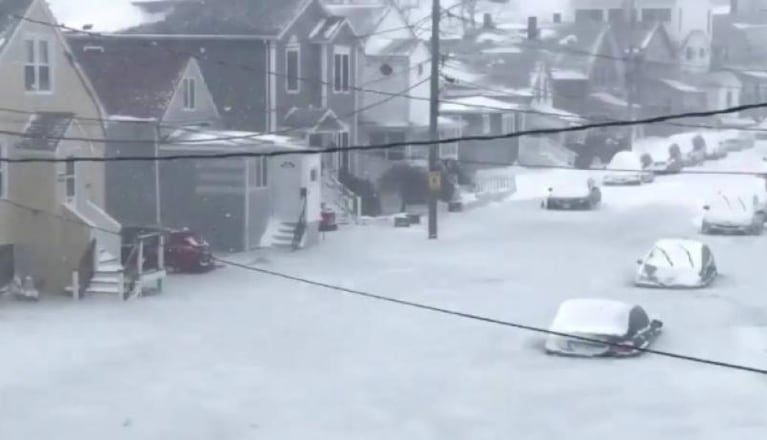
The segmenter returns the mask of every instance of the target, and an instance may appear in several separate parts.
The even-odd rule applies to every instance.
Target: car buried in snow
[[[635,356],[648,349],[661,333],[664,323],[659,319],[650,317],[641,306],[608,299],[571,299],[561,303],[549,330],[545,345],[545,351],[549,354],[582,357],[626,357]]]
[[[759,235],[763,234],[765,219],[765,213],[760,205],[759,197],[755,194],[740,194],[720,191],[710,199],[708,203],[703,207],[704,212],[701,224],[701,233],[705,234],[726,233],[737,233]]]
[[[583,178],[579,176],[566,182],[560,182],[559,184],[550,186],[547,190],[547,194],[542,203],[543,208],[549,210],[590,210],[594,209],[601,203],[602,197],[601,191],[595,179],[591,177],[587,177]]]
[[[698,241],[687,239],[661,239],[656,242],[645,257],[637,261],[638,267],[634,282],[636,286],[658,288],[701,288],[710,285],[718,275],[718,270],[712,252],[707,245]]]
[[[606,168],[606,173],[603,178],[603,185],[640,185],[644,183],[651,183],[654,179],[654,172],[644,166],[640,157],[637,153],[630,151],[620,151],[614,155],[612,159]]]

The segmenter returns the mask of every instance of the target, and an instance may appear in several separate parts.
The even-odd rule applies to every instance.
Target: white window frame
[[[285,53],[285,89],[288,94],[296,94],[300,93],[301,87],[301,48],[299,43],[291,43],[287,45]],[[294,53],[296,58],[295,87],[291,87],[291,73],[289,68],[290,64],[289,62],[291,54]]]
[[[247,185],[249,190],[257,190],[267,188],[269,183],[268,175],[269,175],[268,171],[269,157],[250,157],[247,162],[248,170],[248,174]]]
[[[26,93],[35,94],[52,94],[54,91],[54,76],[53,55],[51,51],[52,45],[50,38],[37,35],[28,35],[24,38],[23,59],[23,73],[25,89]],[[39,85],[41,74],[41,69],[46,66],[48,70],[48,89],[40,89]],[[27,69],[33,68],[34,81],[30,88],[27,85]],[[47,59],[44,63],[40,61],[41,47],[45,44]],[[30,42],[32,46],[31,58],[28,50]]]
[[[488,113],[483,113],[481,116],[482,125],[481,129],[481,133],[485,135],[487,135],[491,133],[492,128],[491,119],[491,115]]]
[[[196,100],[197,96],[196,91],[196,82],[195,78],[189,77],[185,77],[182,81],[183,106],[184,110],[189,111],[196,110]]]
[[[64,186],[64,194],[67,201],[70,202],[77,198],[78,194],[77,187],[77,163],[70,156],[65,158],[62,164],[63,170],[61,175]],[[71,174],[68,169],[71,164]],[[70,183],[72,191],[70,192]]]
[[[0,161],[0,199],[8,199],[8,184],[9,180],[8,175],[9,169],[8,162],[4,161]],[[8,149],[6,145],[0,140],[0,158],[4,159],[8,158]]]
[[[333,73],[332,77],[334,93],[350,93],[351,87],[351,75],[352,71],[351,58],[351,49],[347,46],[333,46]],[[341,71],[339,73],[339,61],[336,60],[340,60],[340,67]]]

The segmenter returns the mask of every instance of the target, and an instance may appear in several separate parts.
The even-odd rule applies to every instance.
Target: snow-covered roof
[[[701,92],[701,89],[686,83],[677,80],[669,79],[660,79],[659,82],[663,83],[672,88],[682,92],[689,93]]]
[[[651,255],[648,259],[653,265],[665,267],[696,268],[701,267],[702,251],[705,246],[702,242],[689,239],[673,239],[669,238],[656,241]]]
[[[561,303],[550,328],[553,332],[569,334],[584,335],[615,336],[622,336],[627,334],[630,311],[635,306],[617,300],[584,298],[585,299],[571,299]]]
[[[443,102],[440,106],[440,111],[444,113],[493,113],[515,111],[522,109],[521,104],[511,103],[483,96],[469,96],[460,98],[452,99],[448,102]]]
[[[628,103],[625,100],[607,92],[597,92],[590,95],[592,98],[604,103],[615,106],[624,107],[628,107]]]
[[[741,74],[753,77],[753,78],[762,79],[767,79],[767,71],[755,70],[745,70],[740,72]]]
[[[300,141],[292,137],[254,132],[227,130],[197,129],[184,128],[173,131],[165,140],[165,144],[175,147],[185,147],[195,149],[219,149],[254,150],[261,152],[295,150],[296,151],[309,150],[306,146],[300,145]]]
[[[614,155],[607,167],[608,170],[640,170],[642,169],[640,157],[635,151],[620,151]]]
[[[574,70],[562,69],[552,69],[552,78],[556,80],[585,80],[589,78],[585,73],[578,71]]]

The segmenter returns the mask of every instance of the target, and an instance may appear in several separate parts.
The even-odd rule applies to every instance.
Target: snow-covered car
[[[652,344],[662,332],[663,324],[661,320],[649,316],[641,306],[608,299],[573,299],[562,302],[549,329],[550,333],[545,341],[545,351],[550,354],[584,357],[626,357],[640,354]]]
[[[651,170],[644,168],[640,157],[637,153],[630,151],[620,151],[614,155],[612,159],[606,168],[606,173],[603,178],[603,185],[640,185],[643,183],[651,183],[654,179],[654,174]]]
[[[741,141],[741,138],[737,130],[728,130],[721,133],[721,145],[726,151],[731,152],[739,151],[745,148],[745,143]]]
[[[669,138],[670,141],[679,148],[681,154],[681,158],[685,166],[694,166],[701,165],[705,160],[707,142],[701,133],[680,133]]]
[[[588,210],[596,208],[601,202],[602,195],[599,186],[593,177],[586,177],[584,178],[578,178],[549,187],[547,195],[542,203],[542,207],[549,210],[558,209],[568,210],[573,209],[584,209]]]
[[[704,211],[701,227],[702,234],[721,233],[743,233],[757,235],[761,235],[764,229],[765,217],[758,196],[754,194],[729,192],[720,191],[709,200],[707,204],[703,207]]]
[[[656,242],[645,258],[637,261],[639,267],[635,276],[635,285],[643,287],[676,288],[698,288],[708,286],[719,275],[712,252],[706,244],[697,241],[686,239],[661,239]]]

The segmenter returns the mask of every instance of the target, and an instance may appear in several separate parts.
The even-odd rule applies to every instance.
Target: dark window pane
[[[26,90],[31,91],[36,90],[35,77],[35,67],[30,65],[26,65],[24,70],[25,78],[25,86]]]
[[[342,68],[343,75],[343,82],[342,86],[344,91],[348,91],[350,87],[350,55],[343,55],[343,70]]]
[[[339,55],[334,55],[334,91],[340,91],[342,86],[341,72],[342,66],[342,57]]]
[[[287,64],[286,68],[287,80],[287,89],[293,91],[298,90],[299,86],[299,52],[296,50],[289,50],[287,53]]]
[[[37,90],[44,91],[51,91],[50,74],[50,68],[47,66],[38,66],[38,85]]]
[[[601,9],[580,9],[576,10],[575,17],[576,22],[600,21],[604,21],[603,12]]]

